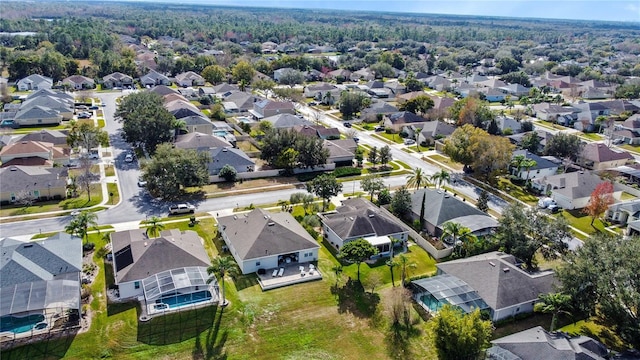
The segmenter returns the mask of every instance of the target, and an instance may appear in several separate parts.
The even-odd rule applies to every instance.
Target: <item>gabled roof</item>
[[[153,70],[150,71],[150,72],[145,75],[141,76],[140,81],[144,83],[144,82],[149,81],[156,83],[158,80],[163,81],[169,81],[168,77]]]
[[[36,141],[25,141],[21,140],[21,141],[14,142],[6,146],[0,150],[0,157],[11,155],[36,154],[34,153],[51,153],[54,147],[52,143]]]
[[[550,184],[552,188],[552,192],[556,192],[570,199],[576,199],[589,197],[597,185],[598,185],[604,181],[597,175],[587,172],[574,172],[570,173],[565,173],[539,179],[535,179],[534,182],[538,182]]]
[[[202,116],[192,115],[194,116],[189,116],[181,118],[180,120],[184,121],[187,126],[202,125],[212,125],[212,122],[208,119]]]
[[[67,134],[57,130],[51,130],[43,129],[43,130],[32,132],[18,138],[13,141],[14,143],[20,141],[36,141],[48,143],[51,143],[55,145],[66,145],[67,138]]]
[[[170,94],[178,94],[180,93],[176,90],[171,88],[165,85],[157,85],[150,89],[149,91],[160,95],[160,96],[164,96]]]
[[[69,83],[80,84],[87,83],[94,84],[94,80],[88,77],[80,75],[72,75],[62,80],[63,83]]]
[[[202,76],[192,71],[187,71],[187,72],[179,74],[178,73],[175,77],[177,82],[182,82],[185,80],[192,80],[190,81],[196,80],[203,81],[204,79]]]
[[[517,259],[511,255],[498,252],[491,252],[471,257],[446,262],[436,265],[442,272],[452,275],[462,280],[472,287],[494,311],[522,303],[536,301],[539,295],[552,292],[555,281],[553,271],[530,273],[526,272],[519,267]]]
[[[43,76],[39,74],[33,74],[19,80],[18,83],[28,82],[29,83],[38,83],[47,82],[52,84],[52,79],[48,77]]]
[[[240,91],[240,89],[237,85],[233,84],[223,83],[213,87],[214,92],[217,93],[223,93],[236,91]]]
[[[293,109],[295,108],[292,102],[286,101],[275,101],[267,99],[265,99],[255,103],[255,106],[263,110],[274,110],[289,109]]]
[[[219,227],[226,235],[229,241],[237,252],[240,259],[245,260],[306,250],[319,248],[318,244],[300,224],[287,212],[273,213],[257,208],[246,214],[233,215],[217,218]]]
[[[235,168],[253,167],[256,163],[245,153],[242,150],[230,147],[219,147],[213,148],[210,152],[212,161],[210,166],[215,169],[220,169],[225,165],[229,165]]]
[[[420,216],[421,210],[423,194],[426,193],[425,206],[425,221],[435,226],[440,227],[445,223],[449,221],[455,221],[466,227],[470,228],[472,232],[487,228],[496,227],[498,224],[496,220],[476,208],[441,190],[427,189],[418,189],[411,196],[412,203],[411,207],[413,214]],[[472,218],[468,216],[480,216],[483,221],[478,222],[476,218]],[[464,221],[467,216],[470,221]]]
[[[596,163],[612,161],[619,160],[627,160],[634,159],[632,155],[626,151],[617,151],[610,148],[602,143],[589,143],[585,144],[582,150],[581,156],[586,160],[594,161]]]
[[[407,232],[401,225],[398,219],[391,217],[384,213],[378,208],[370,202],[362,198],[354,198],[342,201],[343,205],[337,208],[335,213],[331,213],[323,214],[323,223],[336,233],[343,240],[348,239],[361,238],[373,236],[385,236]]]
[[[231,144],[222,138],[217,136],[195,132],[176,136],[175,147],[185,149],[193,149],[200,150],[204,149],[221,148],[231,147]]]
[[[398,110],[395,106],[391,105],[386,102],[382,101],[378,101],[373,103],[368,107],[362,110],[362,113],[383,114],[389,114],[393,113],[398,112]]]
[[[531,360],[543,359],[548,360],[603,360],[609,358],[609,353],[606,347],[599,342],[591,338],[584,336],[570,336],[565,333],[559,332],[549,333],[540,326],[532,328],[491,341],[494,346],[487,350],[487,355],[492,359],[508,359]]]
[[[4,287],[41,280],[66,279],[65,274],[77,274],[82,268],[82,252],[81,239],[65,233],[61,233],[45,240],[24,242],[8,238],[0,240],[0,287]]]
[[[48,118],[57,117],[62,119],[62,116],[59,111],[46,107],[36,105],[31,107],[25,108],[27,109],[22,108],[17,112],[15,116],[15,120],[27,119],[40,118]]]
[[[544,169],[557,168],[559,165],[547,159],[532,153],[525,149],[526,150],[517,150],[513,152],[512,159],[519,155],[523,155],[526,159],[530,159],[536,161],[536,165],[529,168],[529,171],[533,170]]]
[[[389,115],[389,120],[394,124],[400,124],[420,122],[424,122],[425,118],[422,117],[415,114],[411,112],[405,111],[401,111],[403,112],[392,113],[394,114]]]
[[[51,187],[58,188],[66,186],[67,168],[49,168],[37,166],[28,166],[13,165],[0,168],[0,188],[2,192],[16,193],[25,190],[27,186],[33,184],[31,188],[37,190],[46,189],[50,183]]]
[[[430,121],[424,123],[421,132],[425,137],[432,138],[438,135],[449,136],[455,131],[456,127],[444,122],[438,121]]]
[[[133,78],[131,76],[118,72],[114,72],[114,73],[104,76],[103,79],[105,81],[115,80],[116,81],[120,81],[124,79],[131,80],[132,82]]]
[[[337,90],[338,88],[334,85],[322,82],[323,83],[312,84],[307,86],[306,89],[310,91],[328,91]]]
[[[116,283],[128,282],[143,279],[163,271],[184,267],[195,266],[210,266],[210,260],[197,233],[193,231],[168,230],[162,231],[159,238],[150,239],[146,236],[144,228],[110,233],[116,272]]]
[[[313,123],[308,120],[296,116],[288,113],[283,113],[261,119],[263,121],[267,121],[271,123],[274,128],[290,128],[296,125],[313,125]]]

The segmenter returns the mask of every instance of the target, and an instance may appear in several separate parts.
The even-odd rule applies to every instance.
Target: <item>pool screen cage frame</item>
[[[188,293],[192,293],[198,291],[207,290],[211,292],[214,299],[218,297],[218,282],[216,276],[207,274],[207,267],[184,267],[163,271],[148,277],[142,280],[142,284],[146,305],[156,303],[155,301],[172,295],[175,296],[184,295],[181,291],[189,289]],[[207,283],[208,278],[212,280]]]
[[[431,297],[440,304],[435,311],[439,310],[443,305],[448,304],[457,307],[468,313],[472,312],[476,309],[484,310],[490,308],[477,292],[462,280],[452,275],[446,274],[442,274],[433,277],[416,280],[412,282],[412,288],[414,297],[419,304],[430,311],[434,311],[421,301],[421,297],[427,295]]]

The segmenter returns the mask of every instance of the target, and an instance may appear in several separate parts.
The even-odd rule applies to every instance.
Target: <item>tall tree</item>
[[[101,145],[105,147],[108,146],[109,140],[108,133],[105,131],[88,122],[83,122],[79,123],[72,120],[70,123],[71,128],[67,137],[67,144],[74,148],[78,146],[81,146],[88,151],[91,149]]]
[[[432,329],[436,349],[440,360],[478,359],[482,350],[488,347],[492,331],[492,325],[490,321],[482,320],[479,308],[467,315],[461,310],[450,305],[446,305],[439,310],[434,322]]]
[[[160,233],[164,228],[165,227],[160,218],[156,216],[153,216],[147,220],[146,223],[147,227],[146,232],[149,238],[153,238],[158,237]]]
[[[441,170],[433,174],[430,179],[436,185],[438,189],[441,188],[444,183],[449,184],[451,179],[451,176],[449,172],[443,169],[441,169]]]
[[[339,102],[339,109],[342,114],[344,119],[349,119],[355,114],[359,112],[370,104],[370,100],[362,94],[354,92],[342,91]]]
[[[434,101],[428,96],[424,95],[420,95],[403,103],[399,108],[402,111],[408,111],[413,113],[425,115],[430,109],[434,108]]]
[[[596,315],[608,324],[612,324],[614,331],[631,347],[640,348],[640,276],[640,260],[640,240],[636,237],[627,240],[621,236],[612,236],[608,234],[599,234],[586,239],[581,247],[569,254],[567,259],[556,273],[562,285],[561,291],[571,297],[573,310],[588,315]]]
[[[571,236],[567,222],[563,217],[555,218],[549,217],[532,208],[525,209],[520,203],[514,203],[504,210],[499,222],[500,224],[496,236],[502,249],[506,252],[524,261],[529,269],[536,269],[535,257],[536,251],[541,251],[543,256],[548,259],[553,259],[566,252],[567,245],[562,241]]]
[[[405,184],[409,187],[415,187],[416,190],[420,188],[421,184],[422,185],[428,186],[429,182],[429,176],[424,173],[422,168],[417,167],[412,170],[412,174],[408,175],[407,178],[407,184]]]
[[[472,96],[469,96],[461,100],[456,101],[449,109],[450,117],[456,121],[458,125],[470,124],[480,128],[482,128],[484,123],[493,119],[494,115],[490,110],[486,102]]]
[[[379,161],[379,157],[378,148],[374,146],[370,150],[367,157],[367,161],[368,161],[373,165],[375,166]]]
[[[216,85],[224,81],[226,77],[226,69],[221,66],[217,65],[209,65],[203,69],[201,74],[203,78],[211,84]]]
[[[534,305],[534,311],[544,313],[552,313],[552,318],[549,331],[552,332],[556,329],[557,319],[560,314],[570,314],[569,310],[570,308],[571,297],[568,295],[560,293],[551,293],[547,294],[540,294],[539,297],[540,301]]]
[[[488,136],[488,134],[483,130],[468,124],[466,124],[461,127],[457,128],[449,138],[445,140],[444,153],[448,155],[454,161],[461,163],[467,167],[473,163],[477,155],[473,151],[473,147],[479,137]]]
[[[398,262],[401,269],[401,278],[402,286],[406,286],[406,278],[408,274],[408,269],[415,268],[417,267],[417,264],[409,259],[406,255],[402,254],[401,253],[398,257]]]
[[[392,159],[392,155],[390,147],[386,145],[381,148],[380,147],[379,156],[379,161],[383,168],[387,166],[387,165]]]
[[[90,211],[86,210],[81,212],[66,226],[65,231],[71,234],[82,238],[84,243],[88,240],[88,236],[89,228],[96,227],[97,225],[97,215]]]
[[[380,191],[385,188],[384,182],[380,176],[375,174],[369,174],[361,179],[361,186],[363,190],[370,194],[370,201],[374,202],[373,201],[373,197],[375,193]]]
[[[130,94],[122,99],[116,111],[115,115],[123,124],[123,131],[127,142],[142,146],[148,151],[153,154],[159,144],[172,141],[175,117],[163,107],[163,98],[156,93],[144,91]]]
[[[478,200],[476,205],[479,210],[484,212],[487,213],[489,209],[488,203],[489,199],[489,194],[486,190],[482,190],[479,195]]]
[[[583,146],[582,142],[578,136],[572,134],[568,134],[561,132],[559,132],[548,139],[543,152],[547,155],[556,156],[563,159],[565,166],[565,170],[571,161],[576,161],[577,157],[581,152]]]
[[[255,71],[251,64],[244,60],[241,60],[233,67],[232,72],[233,79],[238,83],[243,82],[246,84],[250,84],[255,74]]]
[[[361,238],[356,240],[350,241],[343,245],[340,251],[339,257],[349,262],[357,264],[357,279],[360,283],[360,267],[361,263],[367,260],[378,253],[378,248],[370,244],[367,240]]]
[[[307,191],[316,195],[323,199],[323,204],[322,211],[325,211],[328,203],[332,197],[337,196],[342,190],[343,185],[339,183],[334,175],[325,173],[317,177],[311,181],[307,183]]]
[[[211,283],[217,279],[220,283],[219,290],[220,288],[220,305],[226,305],[225,290],[225,278],[228,276],[233,277],[237,276],[240,272],[239,268],[232,256],[218,256],[212,260],[211,265],[207,268],[207,272],[211,277],[207,281],[207,283]],[[216,275],[214,277],[210,275]]]
[[[591,225],[593,225],[595,219],[599,217],[604,214],[610,205],[614,203],[613,193],[614,189],[612,183],[608,181],[604,181],[596,186],[596,187],[592,193],[586,207],[584,208],[583,212],[591,217]]]
[[[407,216],[411,210],[411,196],[407,189],[404,186],[397,190],[394,194],[390,204],[391,210],[396,216],[403,218]]]

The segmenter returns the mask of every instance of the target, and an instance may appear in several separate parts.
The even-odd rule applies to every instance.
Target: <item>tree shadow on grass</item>
[[[137,341],[151,345],[164,345],[177,343],[200,336],[204,331],[211,330],[219,308],[213,305],[208,307],[180,311],[161,316],[156,317],[146,322],[139,322]]]
[[[43,338],[38,341],[8,350],[1,350],[1,356],[2,360],[41,359],[61,359],[65,357],[68,350],[77,335],[78,329],[70,329],[48,336],[44,335]],[[4,349],[6,344],[2,344]],[[7,346],[12,346],[11,344]]]
[[[256,274],[252,273],[251,274],[241,275],[234,277],[233,281],[238,292],[244,289],[258,285],[258,277]]]
[[[204,337],[204,348],[202,341],[202,335],[197,336],[196,339],[195,346],[192,353],[192,358],[195,360],[227,360],[227,355],[224,350],[224,346],[228,338],[228,333],[225,329],[220,335],[220,326],[224,310],[222,307],[218,313],[214,315],[214,325],[209,329]]]
[[[361,283],[353,280],[349,278],[347,282],[343,286],[335,285],[331,286],[331,292],[337,297],[338,303],[338,309],[339,313],[351,313],[356,316],[362,318],[371,318],[376,314],[378,305],[380,302],[379,294],[366,292]]]

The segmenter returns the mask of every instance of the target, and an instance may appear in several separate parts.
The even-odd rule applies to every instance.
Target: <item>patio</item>
[[[313,263],[295,263],[293,264],[282,265],[278,268],[267,269],[264,274],[257,274],[259,283],[263,291],[305,282],[317,280],[321,280],[322,276]]]

